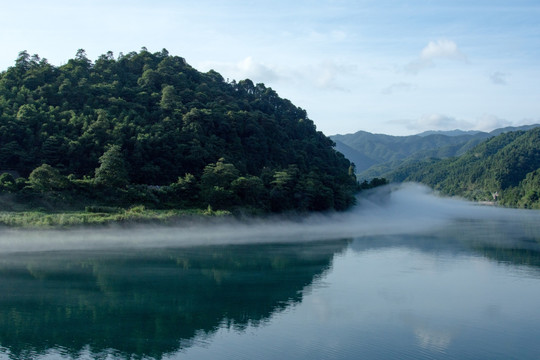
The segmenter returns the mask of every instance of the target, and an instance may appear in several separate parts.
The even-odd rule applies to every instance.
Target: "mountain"
[[[214,70],[203,73],[191,67],[183,58],[169,55],[166,49],[152,54],[144,48],[140,51],[114,57],[112,52],[102,55],[94,62],[90,61],[82,49],[64,65],[57,67],[36,55],[31,56],[25,51],[20,53],[13,66],[0,73],[0,166],[4,173],[0,179],[0,190],[34,198],[53,195],[58,199],[69,196],[84,197],[84,201],[128,206],[134,203],[157,207],[174,207],[191,206],[223,208],[247,206],[268,211],[345,209],[353,203],[356,181],[349,173],[350,162],[333,148],[333,142],[317,129],[304,110],[283,99],[272,89],[248,80],[228,82]],[[8,172],[21,174],[22,178],[15,180]]]
[[[510,127],[512,126],[496,129],[494,130],[489,133],[490,135],[495,136],[499,135],[503,133],[514,131],[526,131],[540,126],[540,124],[534,124],[530,125],[526,125],[515,127]]]
[[[358,171],[369,168],[374,165],[377,164],[377,160],[364,153],[363,152],[352,147],[334,138],[335,146],[336,150],[345,155],[345,157],[355,164],[357,172]]]
[[[501,204],[515,207],[540,208],[540,126],[527,131],[519,131],[505,132],[482,143],[458,157],[443,159],[432,159],[405,165],[394,171],[388,178],[392,181],[416,181],[424,183],[445,194],[455,196],[460,196],[479,201],[497,200]]]
[[[423,136],[418,135],[406,136],[391,136],[360,131],[353,134],[330,136],[336,144],[336,149],[342,153],[352,162],[356,165],[356,171],[359,179],[367,179],[382,176],[405,162],[431,157],[442,157],[453,156],[471,146],[475,145],[489,136],[485,133],[479,133],[472,135],[463,135],[449,136],[441,134],[435,134]]]
[[[454,130],[446,131],[438,130],[436,131],[432,130],[423,132],[418,134],[420,136],[425,136],[437,134],[438,135],[454,136],[469,135],[475,135],[482,132],[480,131],[471,130],[469,131],[464,131],[462,130],[456,129]]]
[[[495,130],[489,133],[477,131],[464,131],[460,130],[446,131],[428,131],[417,135],[405,136],[393,136],[360,131],[353,134],[339,135],[334,135],[330,137],[336,144],[336,149],[342,153],[352,162],[356,165],[357,176],[361,179],[368,179],[376,177],[384,177],[398,167],[405,164],[431,158],[446,158],[460,155],[487,139],[505,132],[531,129],[540,125],[529,125],[520,127],[509,127]]]

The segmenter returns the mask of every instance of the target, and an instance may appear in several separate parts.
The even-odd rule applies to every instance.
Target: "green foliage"
[[[520,130],[529,130],[539,125],[527,125],[514,128],[510,127],[495,130],[490,133],[478,132],[449,131],[445,132],[427,132],[419,135],[403,136],[393,136],[360,131],[353,134],[341,135],[335,135],[331,137],[336,143],[336,149],[341,152],[356,165],[355,172],[361,180],[384,176],[401,166],[420,161],[425,161],[432,158],[443,159],[461,155],[487,139],[505,132]]]
[[[412,163],[397,170],[391,176],[391,181],[419,181],[431,186],[445,194],[462,196],[470,199],[482,201],[497,201],[504,205],[530,208],[539,206],[537,196],[540,191],[538,176],[540,169],[540,127],[531,130],[510,132],[499,135],[484,142],[459,157],[441,160],[432,160],[419,163]]]
[[[85,212],[76,212],[72,211],[64,212],[28,211],[7,212],[5,211],[0,212],[0,224],[6,226],[32,228],[63,227],[70,227],[88,225],[106,225],[112,223],[173,223],[181,220],[186,217],[206,215],[217,216],[228,216],[232,213],[222,210],[217,211],[197,209],[173,210],[150,210],[140,206],[136,206],[127,210],[113,207],[89,207]]]
[[[217,186],[225,188],[230,188],[233,181],[239,176],[239,172],[233,164],[229,163],[225,163],[225,159],[221,158],[214,164],[210,164],[205,167],[201,179],[201,184],[203,188],[203,192],[207,188]]]
[[[261,206],[265,196],[265,188],[263,182],[259,177],[253,176],[245,176],[247,177],[241,176],[235,179],[231,184],[231,188],[238,197],[241,203],[246,205],[259,207]]]
[[[229,207],[237,203],[237,198],[232,186],[233,181],[238,178],[239,172],[233,164],[225,163],[225,159],[221,158],[214,164],[210,164],[205,167],[201,179],[202,196],[204,201],[214,208],[221,209]]]
[[[117,213],[121,212],[121,208],[116,207],[104,206],[86,206],[85,208],[85,212],[90,213]]]
[[[43,164],[32,171],[29,176],[28,181],[29,185],[35,190],[41,192],[48,192],[56,190],[62,190],[67,188],[69,181],[65,176],[61,175],[59,171],[47,164]]]
[[[119,146],[113,144],[99,159],[100,167],[95,170],[95,180],[96,184],[112,187],[125,187],[128,183],[128,173],[125,164],[124,159]]]
[[[11,174],[7,173],[4,173],[0,175],[0,191],[5,192],[11,192],[16,191],[16,182],[14,178]]]
[[[376,187],[383,186],[388,184],[388,180],[384,178],[374,178],[369,181],[365,180],[359,185],[359,189],[364,190],[371,189]]]
[[[15,170],[24,177],[46,162],[61,174],[70,176],[67,186],[43,185],[51,191],[61,192],[82,202],[89,201],[108,206],[115,203],[143,203],[148,206],[165,208],[192,206],[226,208],[245,205],[265,210],[343,209],[353,204],[357,181],[348,174],[350,162],[333,148],[333,142],[317,130],[304,110],[279,97],[274,90],[248,80],[227,82],[216,72],[201,73],[189,66],[183,58],[169,55],[167,50],[151,54],[146,49],[114,57],[111,51],[101,56],[94,63],[87,58],[84,50],[79,49],[74,59],[59,67],[52,66],[44,59],[21,52],[14,65],[0,74],[0,169]],[[291,183],[283,183],[279,173],[286,171]],[[95,178],[96,189],[88,180]],[[286,199],[285,203],[278,205],[278,199]],[[296,167],[294,172],[289,172],[290,165]]]
[[[171,184],[170,189],[170,197],[174,199],[177,203],[185,205],[190,205],[192,206],[196,204],[199,198],[200,189],[200,185],[194,175],[188,173],[183,176],[185,177],[179,177],[176,183]]]

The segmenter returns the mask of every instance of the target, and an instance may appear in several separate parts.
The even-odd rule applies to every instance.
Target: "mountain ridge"
[[[375,134],[364,131],[344,135],[340,134],[329,136],[336,144],[336,149],[342,153],[352,162],[356,165],[356,173],[360,180],[384,176],[402,164],[428,158],[446,158],[463,154],[468,150],[491,137],[510,131],[528,130],[540,126],[539,124],[521,126],[496,129],[490,132],[454,130],[450,131],[429,131],[418,134],[405,136],[397,136],[381,134]]]
[[[481,143],[460,156],[443,159],[428,159],[414,163],[404,164],[389,174],[389,179],[396,182],[411,181],[421,182],[428,185],[446,195],[459,196],[478,201],[493,201],[506,206],[528,208],[540,208],[540,127],[534,127],[528,130],[523,130],[504,132]]]

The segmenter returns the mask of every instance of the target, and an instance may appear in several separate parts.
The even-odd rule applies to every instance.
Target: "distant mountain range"
[[[418,134],[419,136],[440,135],[454,136],[469,135],[475,135],[483,132],[474,130],[465,131],[457,129],[453,130],[446,131],[438,130],[432,130],[423,132]]]
[[[363,131],[359,131],[353,134],[329,136],[336,144],[336,149],[342,153],[352,162],[356,165],[356,174],[360,180],[378,177],[384,177],[401,166],[418,161],[436,158],[443,159],[461,155],[489,138],[508,132],[522,130],[529,130],[540,126],[540,124],[534,124],[525,126],[500,128],[490,132],[454,130],[450,131],[427,131],[416,135],[406,136],[395,136],[371,133]]]
[[[518,131],[504,132],[481,143],[461,156],[443,159],[430,159],[404,164],[388,175],[388,179],[393,182],[414,181],[423,183],[446,195],[459,196],[478,201],[493,201],[506,206],[526,208],[540,208],[540,127],[525,131]]]

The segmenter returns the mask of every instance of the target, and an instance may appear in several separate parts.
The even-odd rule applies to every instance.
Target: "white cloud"
[[[238,70],[247,78],[253,79],[259,83],[259,80],[268,82],[274,80],[275,80],[279,77],[276,71],[261,62],[256,61],[250,56],[249,56],[237,64]]]
[[[430,41],[428,44],[421,52],[420,58],[426,60],[430,60],[438,58],[443,58],[466,61],[465,55],[459,50],[456,43],[452,41],[448,40],[438,40],[436,41]]]
[[[446,131],[458,129],[461,130],[476,130],[489,132],[495,129],[513,125],[510,121],[503,119],[491,114],[485,114],[473,120],[460,119],[453,116],[433,113],[435,114],[426,114],[416,120],[402,120],[401,123],[405,123],[407,128],[414,131],[419,132],[431,130],[439,130]]]
[[[313,30],[307,33],[306,40],[311,42],[322,43],[331,43],[342,42],[346,41],[348,37],[348,33],[342,30],[333,30],[326,32],[322,32]]]
[[[349,91],[350,90],[343,86],[341,80],[353,75],[356,70],[356,66],[348,64],[338,64],[334,62],[330,61],[325,61],[315,68],[315,85],[319,88],[329,90]]]
[[[498,128],[507,127],[513,124],[509,121],[490,114],[485,114],[476,119],[475,129],[488,132]]]
[[[435,61],[439,59],[445,59],[449,60],[467,62],[467,57],[459,49],[457,45],[454,41],[442,39],[444,40],[431,41],[423,48],[418,58],[412,61],[405,66],[405,71],[415,74],[424,69],[435,66]]]
[[[507,75],[507,74],[498,71],[489,75],[491,82],[497,85],[506,85],[507,83],[507,79],[506,81]]]
[[[405,121],[406,127],[410,130],[418,131],[418,132],[430,130],[456,130],[454,129],[468,130],[473,128],[473,124],[471,122],[455,118],[456,117],[441,114],[437,114],[426,114],[415,120]]]
[[[405,92],[410,91],[414,89],[414,85],[410,83],[406,82],[398,82],[400,83],[395,83],[390,85],[382,90],[382,94],[387,95],[389,95],[398,92]]]
[[[222,74],[225,78],[229,78],[237,80],[249,79],[256,83],[268,83],[279,79],[278,71],[267,65],[254,59],[251,55],[236,63],[212,62],[204,62],[198,66],[200,70],[206,69],[204,70],[214,69]]]

